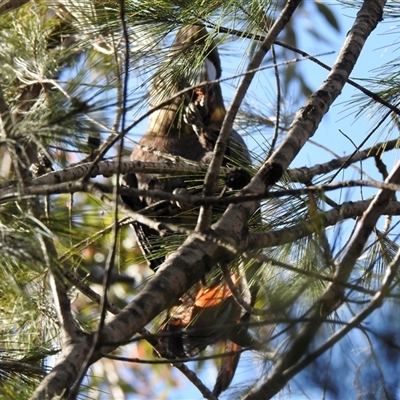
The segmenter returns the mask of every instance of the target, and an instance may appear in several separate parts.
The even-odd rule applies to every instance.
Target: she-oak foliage
[[[0,113],[1,117],[0,166],[0,397],[13,399],[62,397],[123,398],[188,398],[216,398],[211,391],[226,348],[219,342],[194,357],[195,363],[171,359],[159,330],[168,312],[194,285],[207,287],[215,278],[232,285],[229,276],[247,277],[246,285],[232,294],[231,299],[250,318],[225,327],[232,330],[246,327],[256,344],[244,350],[233,382],[222,398],[268,399],[276,395],[336,398],[397,398],[399,390],[396,378],[399,367],[398,284],[400,255],[398,245],[400,204],[396,197],[400,176],[397,149],[398,111],[397,53],[370,81],[357,96],[348,109],[356,117],[365,113],[375,114],[361,134],[350,136],[355,146],[344,147],[339,155],[327,154],[303,168],[292,168],[293,159],[317,140],[325,147],[341,132],[333,125],[328,133],[318,126],[334,101],[339,102],[366,41],[383,18],[397,28],[400,5],[379,0],[343,2],[297,1],[74,1],[2,1],[0,8]],[[252,152],[251,181],[244,190],[226,191],[224,196],[209,194],[215,180],[223,187],[232,170],[219,166],[217,153],[205,166],[164,154],[165,161],[154,165],[128,162],[128,156],[147,128],[150,85],[162,77],[165,101],[174,82],[200,68],[208,54],[187,50],[175,58],[169,52],[178,29],[199,23],[205,26],[218,49],[222,64],[222,93],[227,114],[221,124],[215,153],[223,150],[232,128],[238,131]],[[166,259],[154,274],[136,245],[130,226],[133,221],[159,229],[153,213],[133,211],[121,203],[120,194],[153,197],[164,209],[186,203],[202,207],[196,233],[192,226],[168,224],[168,234],[156,238]],[[196,190],[182,193],[134,192],[119,186],[121,176],[128,172],[183,176]],[[330,36],[331,31],[340,43],[337,59],[319,82],[301,66],[310,65],[315,59],[284,64],[319,46],[330,49]],[[353,8],[356,13],[349,32],[342,32],[334,4]],[[222,216],[216,212],[222,203],[229,206]],[[217,267],[209,275],[210,262]]]

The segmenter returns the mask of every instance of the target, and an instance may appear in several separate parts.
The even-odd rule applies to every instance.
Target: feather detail
[[[164,160],[162,153],[185,158],[197,162],[206,162],[214,149],[225,114],[225,109],[220,84],[212,81],[221,77],[221,67],[217,48],[204,26],[194,25],[180,29],[172,46],[169,59],[160,68],[153,81],[150,93],[150,105],[154,107],[184,88],[191,88],[186,94],[174,98],[150,115],[148,129],[131,155],[132,160],[156,162]],[[176,357],[192,356],[203,350],[209,345],[225,340],[227,348],[240,348],[238,344],[234,344],[236,332],[248,331],[247,326],[242,324],[243,314],[242,309],[237,305],[229,288],[219,277],[206,287],[197,284],[180,299],[180,304],[171,309],[166,320],[158,331],[165,333],[160,339]],[[176,190],[186,190],[191,181],[187,182],[184,176],[168,176],[152,173],[137,173],[125,178],[127,186],[145,190],[159,190],[172,193]],[[164,235],[136,221],[133,225],[139,245],[151,268],[156,269],[164,260],[164,251],[161,240],[154,241],[154,237]],[[195,226],[198,211],[186,210],[174,204],[169,207],[164,205],[164,212],[156,214],[155,219],[160,222],[170,222],[178,225]],[[240,353],[223,359],[214,390],[218,394],[229,386],[239,361]],[[240,135],[233,130],[225,160],[250,163],[250,157],[246,146]],[[133,210],[147,212],[157,206],[156,200],[145,197],[130,198],[124,195],[123,199]],[[189,59],[203,54],[203,64],[196,68],[185,62],[185,55]],[[237,274],[232,274],[232,281],[239,286],[242,281]],[[205,82],[211,82],[197,87],[192,87]],[[218,267],[210,265],[210,269]]]
[[[228,388],[233,379],[240,359],[241,351],[240,353],[241,347],[231,341],[227,340],[225,348],[225,352],[229,353],[237,351],[237,354],[233,354],[228,356],[223,357],[221,363],[218,373],[215,385],[213,389],[213,394],[217,397],[224,391]]]

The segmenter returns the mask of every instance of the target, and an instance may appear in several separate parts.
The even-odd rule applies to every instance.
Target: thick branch
[[[115,174],[119,171],[120,174],[133,173],[159,173],[163,175],[185,173],[194,173],[205,174],[207,167],[206,165],[196,165],[192,162],[189,164],[178,157],[174,157],[175,161],[156,162],[122,161],[119,164],[114,161],[103,161],[96,164],[93,162],[83,164],[57,171],[50,172],[44,175],[26,182],[27,186],[32,185],[36,186],[75,181],[81,179],[90,171],[92,178],[99,175],[110,176]],[[9,187],[17,182],[14,181],[8,181],[0,185],[0,189]]]
[[[233,128],[233,124],[240,106],[255,75],[255,72],[249,72],[258,69],[265,56],[271,47],[274,41],[290,20],[301,0],[288,0],[280,15],[274,23],[260,47],[254,55],[247,68],[246,74],[237,90],[225,116],[214,150],[212,159],[204,183],[204,195],[209,196],[215,193],[219,173],[228,144],[229,138]],[[197,229],[208,229],[211,218],[211,207],[201,207]]]
[[[276,161],[279,166],[287,166],[288,160],[292,160],[294,156],[303,145],[305,140],[314,132],[323,115],[329,108],[333,101],[339,94],[358,58],[362,48],[368,36],[382,18],[384,0],[365,0],[352,28],[347,35],[345,43],[331,72],[319,90],[311,96],[305,107],[298,113],[287,138],[276,152]],[[304,324],[286,352],[280,359],[272,373],[261,386],[252,390],[246,398],[251,400],[262,399],[268,399],[280,391],[288,381],[288,377],[284,374],[285,370],[298,361],[303,355],[312,339],[328,313],[332,310],[332,305],[328,306],[329,301],[335,302],[335,294],[330,288],[334,286],[330,285],[322,303],[318,301],[310,315],[314,321]],[[347,257],[346,265],[353,261],[355,254],[359,255],[359,246],[363,247],[365,243],[360,239],[360,235],[357,235],[358,246],[352,257]],[[343,272],[337,274],[338,280],[346,282],[348,273],[350,268],[340,268]],[[379,208],[379,212],[382,213],[382,208],[389,200],[391,192],[383,190],[382,192],[388,193],[386,203],[382,203]],[[298,135],[293,136],[294,128],[298,128]],[[300,124],[296,123],[300,118]],[[382,198],[378,194],[377,198]]]

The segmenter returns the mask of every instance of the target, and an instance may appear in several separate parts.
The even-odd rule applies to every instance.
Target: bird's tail
[[[225,347],[225,353],[233,353],[222,358],[222,361],[218,373],[215,385],[213,389],[213,394],[217,397],[224,391],[228,388],[234,376],[240,359],[241,351],[241,347],[233,342],[227,339]]]

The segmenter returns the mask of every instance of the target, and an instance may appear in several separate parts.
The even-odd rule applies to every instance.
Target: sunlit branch
[[[398,251],[395,257],[388,266],[380,288],[373,297],[367,306],[356,315],[343,327],[331,335],[331,337],[322,345],[307,355],[300,361],[287,369],[284,373],[286,379],[290,378],[303,369],[330,348],[348,333],[355,328],[371,314],[375,310],[383,305],[390,292],[390,287],[397,275],[400,263],[400,251]]]
[[[248,249],[257,249],[282,245],[287,243],[291,243],[304,237],[311,235],[316,232],[318,228],[312,220],[306,220],[293,226],[277,230],[272,230],[264,232],[260,232],[250,233],[247,238],[247,243],[246,245]],[[325,212],[321,212],[317,215],[320,219],[319,223],[324,227],[333,226],[340,222],[350,218],[360,217],[366,210],[369,206],[372,200],[362,200],[355,202],[348,202],[340,204],[338,207]],[[400,215],[400,202],[390,201],[382,211],[382,215]]]
[[[82,178],[91,170],[91,177],[95,177],[100,175],[109,176],[116,174],[118,170],[116,161],[103,161],[97,164],[93,162],[83,164],[57,171],[50,172],[44,175],[26,182],[26,186],[35,185],[41,185],[75,181]],[[174,162],[156,162],[122,161],[119,166],[120,174],[131,173],[158,173],[167,175],[172,174],[196,173],[200,174],[204,174],[207,166],[196,163],[190,162],[190,164],[180,157],[174,157]],[[8,181],[1,184],[0,187],[2,189],[16,184],[16,181]],[[227,168],[222,171],[226,172]]]
[[[390,141],[379,143],[371,147],[361,151],[356,152],[355,154],[333,159],[326,163],[317,165],[310,167],[305,167],[288,170],[286,174],[291,181],[296,182],[308,183],[316,176],[326,174],[340,168],[346,168],[355,162],[362,161],[368,158],[382,155],[383,153],[397,148],[400,144],[399,138]]]
[[[331,104],[339,95],[357,61],[361,51],[369,35],[375,28],[382,17],[385,0],[364,0],[351,29],[348,33],[345,42],[331,71],[319,89],[312,95],[305,105],[298,113],[285,139],[266,165],[267,171],[271,168],[273,162],[277,162],[281,167],[282,174],[303,145],[314,133],[322,117],[328,110]],[[271,398],[283,388],[290,378],[284,372],[302,358],[319,328],[329,313],[333,311],[341,300],[340,295],[333,290],[334,284],[330,284],[326,292],[315,304],[310,314],[314,322],[303,324],[293,339],[285,352],[278,361],[269,377],[267,377],[261,385],[251,390],[246,399],[254,400]],[[344,264],[352,266],[348,268],[340,268],[344,273],[337,273],[336,278],[341,282],[347,282],[347,272],[354,267],[353,256],[351,262]],[[372,214],[378,216],[378,210],[382,213],[382,207],[373,208],[372,201],[370,206],[377,212]],[[362,246],[366,243],[358,237],[358,244]],[[357,250],[350,253],[358,256],[360,253],[357,245]],[[385,198],[390,191],[383,191]],[[376,199],[381,196],[377,195]]]
[[[229,138],[232,130],[235,117],[251,83],[255,75],[255,72],[246,74],[238,87],[230,105],[229,106],[223,122],[214,148],[213,155],[208,171],[205,178],[203,192],[205,197],[215,194],[219,173],[228,144]],[[290,20],[301,0],[288,0],[284,7],[257,51],[253,56],[247,67],[248,71],[258,68],[261,64],[265,56],[270,49],[274,41]],[[199,214],[196,230],[208,229],[211,221],[211,207],[202,207]]]
[[[361,85],[357,83],[353,80],[349,78],[347,78],[346,82],[363,93],[370,98],[386,107],[396,114],[400,116],[400,110],[395,106],[388,102],[380,96]],[[262,42],[265,40],[265,36],[255,34],[228,28],[220,26],[216,27],[214,24],[210,23],[206,26],[217,28],[219,32],[225,33],[238,36],[238,37],[245,38]],[[274,43],[278,46],[285,48],[301,55],[309,59],[326,70],[331,72],[331,67],[321,61],[315,57],[306,52],[291,45],[275,39]]]

